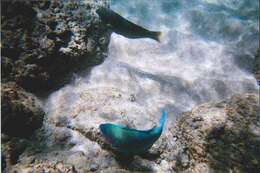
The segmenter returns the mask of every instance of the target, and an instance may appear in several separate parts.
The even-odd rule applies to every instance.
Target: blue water
[[[211,101],[217,101],[238,93],[257,92],[257,84],[251,70],[254,55],[259,46],[259,15],[258,11],[259,5],[258,0],[134,0],[128,1],[122,0],[112,0],[111,8],[128,19],[144,27],[154,30],[162,31],[161,44],[151,39],[129,39],[116,34],[112,34],[109,49],[109,53],[104,63],[93,68],[90,74],[79,76],[69,84],[53,94],[48,98],[45,108],[51,121],[58,122],[64,118],[73,126],[88,128],[98,128],[99,124],[106,122],[129,124],[140,129],[150,128],[159,119],[161,108],[168,112],[168,128],[172,125],[172,119],[200,104]]]

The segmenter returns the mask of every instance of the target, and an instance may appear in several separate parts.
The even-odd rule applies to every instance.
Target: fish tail
[[[160,121],[160,128],[164,128],[163,127],[165,123],[166,117],[166,112],[164,111],[162,111],[162,115]]]
[[[152,31],[151,34],[151,38],[159,42],[160,42],[160,38],[162,33],[157,31]]]

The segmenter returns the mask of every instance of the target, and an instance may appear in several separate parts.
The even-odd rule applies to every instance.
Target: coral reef
[[[104,1],[95,2],[95,1],[13,1],[3,1],[1,5],[2,16],[1,17],[2,21],[1,30],[2,42],[1,49],[3,58],[2,65],[2,77],[3,81],[15,81],[24,88],[35,93],[48,90],[57,87],[64,83],[71,72],[86,68],[103,62],[106,54],[110,36],[110,32],[104,27],[95,11],[100,6],[108,6]]]
[[[36,129],[41,127],[42,125],[44,114],[39,101],[33,94],[27,92],[20,87],[14,83],[6,83],[2,85],[1,96],[1,107],[2,119],[1,123],[2,129],[2,133],[12,136],[21,137],[27,137],[31,135]]]
[[[121,157],[115,154],[102,138],[98,130],[94,128],[89,129],[82,127],[75,128],[68,126],[62,126],[62,124],[57,124],[50,129],[52,132],[37,142],[42,143],[48,139],[48,142],[43,149],[38,146],[33,148],[27,148],[19,158],[18,162],[12,168],[12,170],[28,172],[32,169],[33,165],[40,165],[38,167],[46,171],[54,168],[57,163],[68,165],[71,170],[81,173],[90,171],[97,172],[140,172],[144,171],[149,172],[238,172],[256,172],[259,168],[260,157],[259,144],[260,127],[259,129],[260,117],[259,97],[254,94],[247,94],[243,95],[236,95],[230,98],[217,103],[206,103],[194,108],[191,112],[186,112],[175,122],[175,126],[172,128],[165,129],[161,137],[150,150],[146,155],[141,155],[130,158]],[[83,151],[78,151],[72,139],[76,136],[81,142]]]

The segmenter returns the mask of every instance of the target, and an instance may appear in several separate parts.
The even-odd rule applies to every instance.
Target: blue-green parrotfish
[[[149,148],[153,147],[152,146],[155,142],[160,136],[162,132],[166,117],[166,113],[164,110],[161,117],[159,126],[157,126],[149,130],[138,130],[126,127],[127,126],[118,125],[109,123],[103,124],[102,123],[99,127],[100,129],[102,134],[105,138],[111,145],[113,150],[122,154],[129,155],[134,155],[143,154],[147,152]]]
[[[160,42],[160,40],[159,38],[161,34],[161,32],[153,31],[148,30],[138,25],[137,25],[126,19],[110,9],[102,7],[96,11],[103,23],[107,24],[112,31],[119,34],[124,36],[128,38],[150,38]]]

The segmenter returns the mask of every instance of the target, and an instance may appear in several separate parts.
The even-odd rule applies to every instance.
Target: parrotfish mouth
[[[103,135],[107,142],[111,144],[112,148],[113,149],[119,152],[126,154],[141,154],[146,152],[156,141],[160,136],[162,132],[166,117],[166,113],[163,111],[159,126],[152,128],[148,130],[140,130],[134,129],[119,125],[109,123],[103,124],[102,123],[99,127],[102,135]]]

